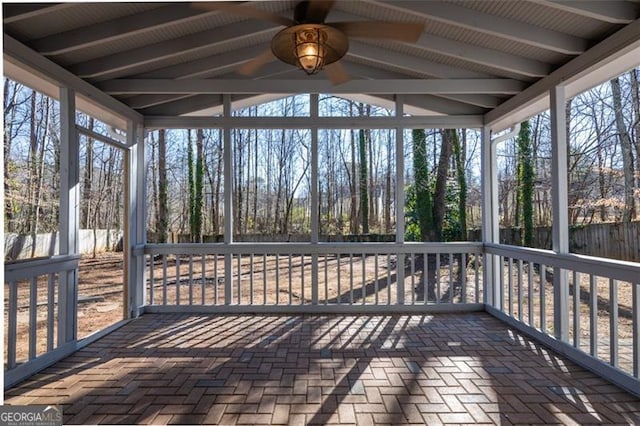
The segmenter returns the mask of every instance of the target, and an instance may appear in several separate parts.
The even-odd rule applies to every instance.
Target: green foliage
[[[532,154],[531,133],[529,122],[525,121],[521,125],[517,140],[517,157],[518,161],[517,176],[518,204],[521,209],[521,215],[523,222],[523,240],[522,242],[524,246],[532,246],[533,242],[533,202],[535,173],[534,171]]]
[[[415,177],[415,186],[413,189],[414,206],[412,207],[415,215],[415,219],[419,232],[419,237],[418,241],[427,241],[432,240],[431,236],[434,228],[433,212],[432,189],[429,182],[429,172],[427,159],[426,142],[426,135],[424,129],[415,129],[412,131],[413,151],[413,165]]]

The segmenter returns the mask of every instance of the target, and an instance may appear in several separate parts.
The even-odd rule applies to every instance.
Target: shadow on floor
[[[6,392],[5,401],[10,404],[64,404],[64,423],[155,424],[366,424],[453,423],[520,424],[525,423],[632,424],[640,422],[640,400],[565,360],[484,313],[457,315],[306,315],[302,316],[147,314]]]

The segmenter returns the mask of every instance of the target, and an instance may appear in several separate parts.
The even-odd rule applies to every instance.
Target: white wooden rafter
[[[571,55],[580,54],[588,48],[588,41],[577,37],[539,27],[523,22],[519,22],[501,17],[480,12],[458,5],[441,2],[419,1],[384,1],[370,0],[369,2],[376,6],[394,9],[440,21],[448,24],[473,30],[556,52]]]
[[[603,78],[602,73],[596,72],[600,68],[606,69],[606,75],[613,76],[617,73],[625,71],[624,66],[631,67],[634,62],[638,66],[638,51],[640,51],[640,18],[636,20],[554,71],[546,77],[528,87],[520,93],[508,99],[485,115],[485,122],[492,130],[501,130],[540,112],[549,107],[549,90],[561,83],[568,87],[573,87],[573,91],[567,92],[567,97],[571,97],[580,91],[599,84]],[[582,84],[576,85],[572,84],[579,80]],[[608,65],[618,66],[617,70]],[[617,59],[625,59],[620,64]]]
[[[99,83],[97,87],[109,94],[223,94],[248,94],[269,92],[282,93],[336,93],[417,94],[516,94],[523,90],[526,85],[521,81],[509,79],[410,79],[388,80],[352,80],[336,86],[325,80],[302,81],[296,80],[241,80],[199,79],[178,80],[158,79],[115,79]]]
[[[128,37],[138,35],[161,28],[166,25],[190,25],[195,21],[217,13],[216,11],[205,11],[195,8],[189,3],[173,3],[162,7],[119,18],[45,37],[33,41],[33,48],[44,55],[58,55],[76,50],[89,48]]]
[[[416,42],[403,44],[474,64],[479,64],[493,68],[496,75],[501,75],[508,72],[529,77],[540,77],[549,73],[551,69],[550,65],[542,62],[509,54],[497,50],[474,45],[430,34],[427,29]],[[332,11],[330,15],[331,20],[342,21],[366,21],[361,17],[338,11]],[[359,39],[351,38],[350,44]]]
[[[261,34],[267,37],[276,33],[278,28],[268,23],[248,21],[238,23],[204,31],[174,39],[136,48],[106,56],[101,57],[76,64],[70,67],[71,71],[82,78],[91,78],[98,80],[125,75],[140,66],[150,64],[162,64],[162,61],[191,52],[195,52],[241,39],[247,39]]]
[[[638,15],[639,6],[629,1],[607,0],[573,1],[560,0],[535,0],[536,2],[553,8],[559,10],[565,11],[582,16],[605,22],[619,24],[626,24],[632,22],[634,17]]]

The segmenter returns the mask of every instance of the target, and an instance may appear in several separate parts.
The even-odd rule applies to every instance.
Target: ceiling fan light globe
[[[325,54],[326,49],[321,45],[311,42],[307,43],[299,44],[296,47],[296,57],[297,57],[299,66],[308,74],[313,74],[319,71],[323,67]]]

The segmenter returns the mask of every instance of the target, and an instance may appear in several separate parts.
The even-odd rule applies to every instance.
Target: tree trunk
[[[466,136],[464,128],[463,131],[463,141],[461,142],[456,130],[456,136],[454,140],[454,150],[455,156],[456,174],[459,194],[458,199],[458,234],[457,239],[461,241],[466,240],[467,218],[466,208],[467,198],[467,186],[465,170],[466,146]]]
[[[166,152],[166,147],[165,130],[161,128],[158,132],[158,205],[157,209],[158,213],[156,227],[156,229],[159,234],[159,242],[163,243],[167,243],[168,221],[169,212],[168,205],[168,188],[167,175]]]
[[[523,232],[522,239],[523,245],[529,247],[533,246],[533,195],[535,175],[532,159],[531,134],[528,120],[520,124],[522,125],[517,139],[518,155],[518,172],[517,176],[518,182],[518,198],[522,211]]]
[[[429,170],[427,161],[426,144],[426,135],[424,129],[415,129],[412,131],[413,153],[413,163],[415,186],[415,194],[416,214],[419,228],[421,241],[435,241],[436,237],[433,219],[433,212],[434,208],[431,196],[431,190],[429,182]]]
[[[618,78],[613,78],[611,82],[615,119],[616,127],[620,143],[623,163],[624,183],[624,209],[622,219],[625,223],[635,218],[634,187],[634,166],[631,142],[631,138],[624,122],[621,98],[620,82]]]
[[[81,211],[81,217],[80,224],[81,228],[88,229],[90,228],[89,219],[91,216],[92,191],[93,169],[93,144],[94,140],[90,137],[87,137],[86,150],[86,157],[83,181],[83,199]],[[88,126],[89,130],[93,130],[94,126],[94,118],[90,116]]]
[[[640,84],[638,76],[640,73],[640,68],[636,68],[630,71],[630,77],[631,87],[630,89],[632,97],[632,105],[634,113],[633,129],[633,133],[635,137],[635,144],[634,142],[635,149],[636,161],[635,170],[640,172]],[[640,175],[636,173],[636,183],[635,185],[636,189],[640,189]],[[636,196],[635,198],[638,203],[640,203],[640,196]],[[640,204],[636,208],[636,209],[640,208]]]
[[[194,188],[195,192],[194,201],[194,228],[192,234],[192,238],[194,242],[202,242],[202,230],[203,206],[204,196],[203,192],[204,180],[204,150],[203,146],[204,140],[204,134],[202,129],[198,129],[196,132],[196,153],[195,176],[195,183]]]
[[[360,206],[360,212],[359,216],[361,220],[362,230],[363,235],[369,233],[369,213],[368,190],[368,186],[367,179],[368,175],[367,166],[367,155],[365,131],[362,128],[359,132],[359,176]]]
[[[433,216],[435,237],[435,241],[442,241],[443,237],[443,231],[446,208],[446,200],[447,180],[449,171],[450,161],[452,155],[454,140],[456,137],[456,129],[444,129],[442,132],[442,145],[437,169],[433,203]]]

